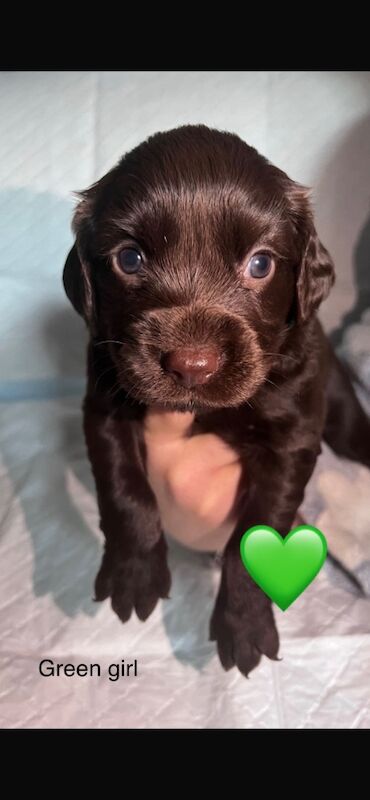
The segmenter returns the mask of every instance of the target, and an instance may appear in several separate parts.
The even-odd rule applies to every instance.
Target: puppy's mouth
[[[119,381],[128,394],[133,399],[151,406],[160,406],[169,410],[188,411],[236,406],[249,400],[263,381],[266,373],[266,367],[255,331],[234,315],[207,312],[196,316],[187,314],[181,309],[181,315],[167,314],[165,310],[152,315],[136,324],[125,344],[115,358]]]

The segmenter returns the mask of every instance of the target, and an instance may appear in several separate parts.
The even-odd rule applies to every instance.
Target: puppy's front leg
[[[148,483],[141,463],[134,428],[135,423],[125,418],[117,412],[113,413],[106,409],[93,398],[88,396],[84,405],[84,430],[90,460],[96,484],[101,528],[106,540],[103,561],[95,582],[95,600],[102,601],[110,596],[113,609],[124,623],[129,619],[134,608],[140,620],[145,620],[154,609],[159,598],[168,598],[171,580],[167,564],[167,547],[163,534],[155,498]]]
[[[241,510],[238,523],[226,547],[224,554],[220,587],[210,625],[210,639],[216,641],[220,660],[225,671],[236,665],[245,676],[259,664],[262,653],[276,661],[279,647],[279,639],[273,616],[271,601],[255,583],[243,566],[240,554],[240,539],[250,527],[260,524],[272,526],[283,536],[288,534],[294,522],[295,516],[303,497],[305,487],[313,470],[317,456],[317,451],[302,450],[274,457],[273,469],[267,467],[267,458],[255,471],[259,473],[250,485],[250,490]]]

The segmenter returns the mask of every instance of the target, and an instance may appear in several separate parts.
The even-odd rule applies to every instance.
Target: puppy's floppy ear
[[[310,190],[296,183],[290,182],[288,193],[291,217],[300,242],[301,252],[297,266],[296,299],[296,319],[298,323],[303,323],[309,320],[316,311],[321,303],[328,295],[335,279],[334,266],[330,255],[319,239],[314,225],[313,214],[310,199]]]
[[[88,198],[82,193],[83,200],[79,203],[73,219],[72,227],[76,237],[76,241],[69,253],[63,270],[63,284],[68,298],[75,309],[85,320],[92,334],[95,334],[96,315],[91,268],[88,257],[87,242],[90,205]]]
[[[297,283],[297,300],[298,322],[305,322],[315,313],[322,301],[326,299],[335,280],[334,266],[330,255],[319,239],[314,227],[309,236],[307,245],[299,269]]]

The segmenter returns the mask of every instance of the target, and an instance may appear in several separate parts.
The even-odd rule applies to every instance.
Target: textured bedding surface
[[[320,234],[335,256],[339,274],[337,287],[322,318],[332,329],[354,305],[357,243],[364,238],[370,181],[369,76],[363,73],[282,73],[3,73],[0,79],[0,281],[0,726],[22,728],[67,727],[181,727],[364,728],[370,726],[370,606],[368,578],[370,511],[368,471],[341,461],[324,448],[303,507],[308,522],[324,521],[334,557],[349,567],[359,584],[330,559],[307,591],[285,613],[275,609],[281,640],[281,662],[263,660],[247,681],[235,670],[223,672],[207,632],[220,570],[210,555],[192,553],[170,541],[171,599],[160,604],[145,624],[133,618],[123,627],[107,603],[92,602],[93,583],[103,550],[94,490],[82,435],[81,414],[86,336],[83,325],[64,299],[60,277],[70,238],[71,190],[84,188],[110,167],[120,155],[150,133],[186,122],[202,122],[238,132],[298,180],[315,185]],[[362,381],[362,400],[366,406],[370,390],[369,318],[365,311],[343,338],[342,350]],[[55,664],[100,664],[100,675],[41,676],[38,664],[47,658]],[[358,184],[351,205],[338,202],[339,185],[354,173]],[[110,680],[108,668],[136,662],[136,673]],[[336,474],[343,481],[341,499],[335,494]],[[335,528],[341,526],[341,537],[335,542]]]

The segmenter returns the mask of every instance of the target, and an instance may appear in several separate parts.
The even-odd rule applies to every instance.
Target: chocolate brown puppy
[[[333,261],[316,234],[308,190],[297,184],[237,136],[198,126],[189,126],[154,135],[127,155],[103,178],[81,194],[72,225],[77,239],[64,268],[64,284],[68,297],[89,328],[87,392],[84,403],[84,431],[96,485],[101,527],[106,540],[105,553],[95,585],[96,599],[111,598],[112,607],[124,623],[134,610],[145,621],[161,598],[167,598],[171,582],[166,557],[167,548],[155,495],[148,480],[143,425],[148,408],[193,412],[194,420],[188,435],[213,432],[236,451],[243,470],[234,506],[235,525],[223,555],[221,584],[209,628],[225,670],[236,665],[245,676],[259,663],[262,653],[275,660],[279,644],[270,601],[245,572],[239,554],[240,537],[252,525],[267,524],[286,536],[291,527],[316,461],[323,435],[336,452],[370,465],[368,448],[370,425],[355,396],[349,380],[333,354],[315,314],[334,282]]]

